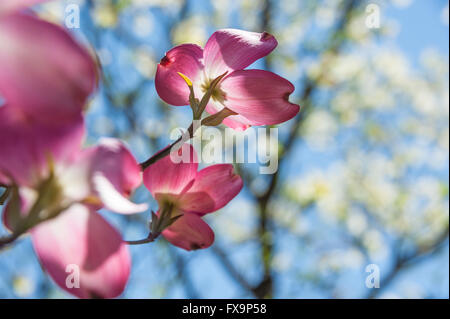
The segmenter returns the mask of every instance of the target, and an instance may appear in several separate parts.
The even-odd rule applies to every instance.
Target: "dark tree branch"
[[[275,195],[279,180],[279,173],[282,168],[286,155],[291,151],[296,140],[298,132],[312,104],[311,99],[317,87],[316,80],[308,79],[305,86],[300,100],[303,105],[303,110],[301,114],[296,117],[293,124],[290,129],[289,135],[284,145],[283,150],[279,157],[279,170],[272,175],[269,181],[269,185],[265,192],[257,197],[258,202],[259,222],[258,235],[261,241],[261,257],[263,265],[263,277],[255,289],[257,297],[262,298],[269,298],[273,296],[273,277],[271,267],[274,247],[272,238],[273,232],[268,210],[267,208],[271,198]],[[331,37],[330,45],[325,51],[337,53],[344,43],[345,38],[340,35],[349,22],[354,9],[362,1],[358,0],[350,0],[344,3],[343,14],[334,31]],[[262,20],[262,28],[270,33],[270,21],[272,8],[270,0],[266,0],[263,11]],[[266,59],[266,68],[270,70],[270,63]]]
[[[260,240],[261,246],[260,258],[261,258],[263,269],[262,277],[258,284],[253,288],[253,292],[257,298],[271,298],[273,295],[273,277],[271,263],[272,265],[273,250],[272,229],[268,214],[267,205],[269,197],[268,196],[266,201],[262,201],[258,199],[258,212],[259,216],[257,233]],[[262,13],[261,30],[271,33],[272,4],[271,0],[265,0]],[[266,70],[271,70],[271,64],[267,57],[264,61]]]
[[[219,260],[224,269],[226,270],[228,275],[238,284],[248,292],[256,297],[259,297],[255,293],[254,287],[252,286],[234,265],[227,255],[225,251],[220,248],[217,244],[214,244],[211,249]]]
[[[178,248],[172,247],[168,247],[171,254],[172,259],[174,260],[177,271],[177,276],[178,280],[182,283],[187,295],[189,299],[197,299],[201,297],[195,288],[195,286],[190,277],[188,273],[186,268],[188,263],[185,258],[180,255],[177,251]]]
[[[272,197],[276,195],[276,191],[279,180],[279,172],[282,168],[284,162],[284,158],[292,149],[301,125],[309,112],[311,102],[311,98],[317,87],[317,81],[307,78],[300,101],[304,107],[300,115],[296,117],[291,127],[283,148],[282,152],[279,157],[279,170],[270,177],[268,188],[261,194],[252,194],[258,203],[258,226],[257,233],[261,243],[261,257],[263,268],[263,274],[261,279],[257,285],[253,287],[247,282],[245,278],[235,267],[231,261],[227,257],[225,252],[215,247],[213,250],[225,269],[229,272],[229,274],[242,288],[251,293],[258,298],[268,298],[273,297],[273,276],[271,267],[274,248],[272,236],[273,234],[273,229],[268,210],[268,205]],[[345,38],[340,35],[350,21],[352,12],[361,2],[361,0],[349,0],[344,3],[342,16],[331,36],[328,47],[325,51],[337,53],[344,43]],[[271,0],[266,0],[263,7],[261,19],[261,29],[270,33],[271,29],[272,5]],[[245,177],[246,181],[252,178],[250,173],[245,170],[242,166],[238,166],[239,172]],[[265,58],[265,66],[268,71],[271,66],[269,60]]]

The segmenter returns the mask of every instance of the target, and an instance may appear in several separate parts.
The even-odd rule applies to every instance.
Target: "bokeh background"
[[[367,1],[345,0],[228,0],[72,0],[53,2],[36,7],[41,17],[64,24],[66,5],[76,3],[81,9],[80,28],[71,30],[74,35],[95,51],[102,66],[102,80],[98,92],[92,97],[87,114],[89,145],[105,135],[123,138],[139,160],[143,160],[170,142],[169,134],[175,127],[187,127],[191,120],[189,107],[170,107],[159,100],[154,87],[155,67],[164,53],[175,45],[188,42],[203,45],[215,29],[230,27],[260,32],[265,30],[276,36],[280,46],[267,58],[252,65],[278,73],[295,84],[296,90],[290,98],[303,107],[301,115],[279,126],[279,170],[273,175],[259,175],[256,164],[235,165],[245,181],[245,188],[227,207],[206,217],[216,233],[216,243],[209,249],[189,253],[170,245],[161,238],[156,243],[130,247],[133,260],[132,275],[122,298],[449,298],[449,65],[449,0],[379,0]],[[0,298],[69,298],[43,273],[33,252],[29,238],[25,238],[0,255]],[[146,237],[149,212],[126,217],[101,212],[119,228],[126,240]],[[365,284],[367,264],[379,265],[381,278],[380,289],[368,289]],[[365,25],[368,3],[378,4],[381,13],[380,28],[372,30]],[[149,202],[155,210],[157,204],[143,188],[134,195],[136,202]]]

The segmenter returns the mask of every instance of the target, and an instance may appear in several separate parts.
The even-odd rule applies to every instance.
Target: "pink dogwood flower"
[[[105,139],[98,146],[81,149],[85,128],[82,113],[87,98],[96,86],[97,76],[95,64],[91,56],[63,29],[53,24],[40,20],[34,16],[16,12],[12,9],[21,7],[8,6],[2,1],[0,16],[0,130],[0,182],[12,188],[12,194],[3,212],[3,223],[15,234],[30,233],[34,248],[43,267],[61,288],[78,297],[84,298],[95,297],[110,298],[118,296],[123,290],[128,279],[130,270],[130,258],[128,250],[118,231],[96,212],[103,207],[119,213],[127,214],[144,211],[147,206],[132,203],[128,198],[132,191],[141,184],[141,174],[139,165],[123,144],[116,140]],[[75,272],[74,282],[68,282],[68,269]]]
[[[211,114],[215,114],[225,107],[237,114],[228,117],[222,122],[233,129],[244,130],[252,125],[271,125],[284,122],[295,116],[299,111],[299,106],[289,102],[289,95],[296,89],[289,81],[269,71],[251,69],[243,70],[257,60],[264,57],[274,50],[277,45],[275,37],[268,33],[258,33],[232,29],[224,29],[215,32],[208,40],[204,49],[194,44],[183,44],[176,47],[167,52],[158,65],[155,81],[156,90],[161,98],[170,105],[180,106],[189,104],[189,90],[183,80],[176,72],[180,72],[192,80],[196,97],[202,96],[208,89],[212,81],[219,76],[227,72],[226,76],[214,90],[210,102],[206,107],[206,111]]]
[[[128,214],[144,211],[148,207],[144,204],[134,204],[127,199],[133,190],[141,184],[140,167],[129,151],[118,140],[105,139],[98,146],[80,149],[83,127],[82,122],[76,127],[69,128],[63,127],[50,128],[41,126],[25,127],[16,126],[14,122],[4,121],[3,116],[0,125],[0,147],[4,152],[0,158],[1,173],[8,178],[17,195],[11,197],[3,213],[4,224],[13,232],[30,232],[34,249],[44,269],[62,289],[80,298],[100,297],[109,298],[118,296],[123,290],[129,277],[130,267],[130,258],[127,246],[123,241],[118,231],[95,211],[104,207],[119,213]],[[79,287],[71,287],[67,285],[67,269],[68,265],[77,265],[80,283]]]
[[[15,109],[14,113],[16,117],[21,117],[23,121],[30,121],[50,124],[68,122],[76,120],[85,105],[87,98],[96,86],[97,79],[96,66],[92,58],[86,50],[76,43],[72,37],[63,28],[30,15],[17,12],[0,16],[0,107],[3,101]]]
[[[12,179],[19,185],[25,184],[36,178],[36,172],[46,169],[47,161],[44,149],[51,149],[54,159],[66,156],[68,151],[79,151],[71,140],[80,141],[84,131],[82,112],[88,97],[96,87],[97,73],[95,62],[88,52],[75,41],[66,30],[56,25],[42,20],[30,14],[16,12],[31,4],[44,1],[22,0],[3,0],[0,9],[0,73],[0,123],[3,133],[0,137],[2,149],[2,156],[0,156],[0,182],[8,185],[8,179],[2,171],[7,169]]]
[[[1,172],[5,168],[18,167],[10,171],[10,177],[19,184],[27,183],[35,178],[36,172],[46,168],[47,162],[45,148],[51,149],[55,161],[69,151],[78,151],[76,146],[66,147],[71,144],[71,140],[80,141],[84,131],[82,113],[88,97],[96,87],[97,73],[95,62],[86,50],[75,42],[73,38],[61,27],[39,19],[35,16],[16,12],[0,15],[0,41],[2,45],[0,49],[0,125],[3,126],[1,139],[2,153],[0,160],[0,182],[8,185],[7,178]],[[13,6],[31,2],[32,1],[2,1],[4,7],[8,2]],[[12,139],[16,143],[10,143],[7,138]]]
[[[118,140],[104,139],[99,146],[81,149],[81,145],[84,135],[84,123],[81,112],[70,121],[50,123],[23,117],[22,109],[7,102],[0,110],[0,148],[2,152],[0,159],[0,181],[16,190],[18,196],[12,196],[3,211],[3,222],[14,233],[30,232],[33,246],[43,267],[61,288],[80,298],[98,297],[109,298],[118,296],[123,290],[129,277],[130,267],[130,258],[127,246],[123,241],[118,231],[95,211],[103,207],[125,214],[140,212],[146,209],[146,205],[137,205],[127,199],[133,190],[141,184],[140,167],[132,155]],[[79,287],[67,285],[67,270],[69,265],[77,265],[80,283]]]
[[[159,210],[157,214],[160,218],[178,218],[169,227],[162,231],[162,235],[172,244],[189,251],[204,248],[211,246],[214,240],[214,232],[202,218],[205,214],[214,212],[223,207],[229,202],[241,191],[243,184],[241,177],[235,174],[231,164],[219,164],[210,166],[198,171],[198,165],[197,156],[193,147],[189,144],[185,144],[176,152],[180,158],[188,155],[189,159],[178,163],[174,162],[171,155],[167,156],[148,167],[144,172],[144,184],[159,204]],[[162,217],[163,213],[167,216]]]

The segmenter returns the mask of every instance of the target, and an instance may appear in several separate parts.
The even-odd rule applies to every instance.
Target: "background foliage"
[[[190,107],[170,107],[158,99],[153,82],[157,62],[172,45],[188,42],[203,45],[211,33],[218,28],[231,27],[274,34],[279,42],[278,48],[267,59],[254,65],[273,71],[289,79],[296,87],[292,99],[304,108],[300,115],[279,127],[279,171],[273,175],[259,175],[255,163],[236,166],[245,181],[245,189],[226,208],[206,218],[216,232],[216,242],[210,249],[188,253],[169,245],[162,239],[152,244],[130,248],[133,256],[133,269],[129,284],[123,296],[133,298],[187,297],[220,298],[240,297],[297,298],[373,298],[384,297],[449,298],[448,224],[449,220],[449,148],[448,1],[377,0],[381,10],[381,29],[368,29],[365,24],[367,1],[344,0],[297,1],[249,0],[235,1],[171,0],[75,0],[52,2],[39,7],[39,15],[63,24],[65,4],[78,3],[81,9],[81,28],[72,31],[95,51],[104,70],[99,91],[92,99],[88,110],[89,143],[95,143],[100,136],[116,136],[125,140],[140,160],[168,144],[171,130],[177,127],[188,127],[190,120]],[[0,298],[29,297],[34,298],[67,297],[42,273],[28,238],[0,255]],[[117,217],[105,212],[128,240],[146,236],[148,213]],[[381,288],[367,290],[365,266],[372,263],[380,265]],[[143,188],[134,195],[137,202],[151,201],[155,210],[156,204]]]

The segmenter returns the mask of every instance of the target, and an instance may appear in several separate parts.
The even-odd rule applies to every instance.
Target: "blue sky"
[[[402,8],[390,5],[381,9],[381,24],[385,17],[397,19],[399,24],[397,37],[385,40],[382,44],[397,47],[413,61],[413,66],[418,66],[420,56],[424,49],[429,48],[437,49],[440,53],[448,57],[449,53],[449,27],[441,19],[443,9],[449,2],[445,0],[428,1],[422,0],[413,0],[409,6]],[[214,258],[210,258],[211,252],[206,250],[196,252],[195,258],[189,265],[188,270],[199,291],[210,298],[219,297],[225,298],[232,297],[240,297],[239,290],[224,272]],[[410,282],[415,282],[424,285],[427,291],[432,291],[438,297],[448,297],[448,279],[449,260],[447,243],[445,252],[438,257],[425,262],[403,273],[393,285],[394,290],[401,289]],[[153,259],[162,248],[158,245],[150,245],[143,247],[130,247],[134,256],[140,256],[140,261],[134,265],[131,280],[125,296],[134,298],[153,296],[148,290],[149,286],[147,274],[157,275],[157,270],[149,269]],[[34,279],[37,286],[41,276],[41,270],[34,256],[30,256],[31,246],[29,239],[25,239],[15,246],[13,250],[0,254],[0,274],[16,270]],[[250,243],[233,255],[233,259],[242,269],[246,268],[245,260],[256,253],[256,247]],[[358,290],[365,289],[362,285],[365,275],[363,268],[360,273],[353,274],[349,277],[341,280],[348,280],[355,284],[360,281],[361,285],[357,284]],[[139,238],[145,235],[134,229],[126,229],[125,234],[126,239]],[[164,48],[160,37],[154,37],[151,43],[161,52],[169,48]],[[317,164],[317,156],[313,153],[305,156],[303,151],[301,160]],[[185,297],[185,291],[179,287],[171,292],[170,297]],[[322,297],[311,290],[305,289],[300,297]],[[11,290],[10,283],[4,280],[0,280],[0,291]],[[443,283],[441,277],[434,281],[429,279],[432,273],[445,275]],[[278,283],[282,291],[290,283],[288,278]],[[246,269],[247,274],[250,278],[256,276],[257,270]],[[284,249],[289,249],[289,235],[282,243]],[[124,85],[130,85],[130,81],[133,77],[123,79]],[[112,217],[112,222],[120,226],[119,218]],[[182,257],[190,258],[191,254],[181,252]],[[38,288],[31,297],[40,297]],[[155,26],[158,34],[165,26]],[[186,114],[189,114],[189,109],[185,108]],[[353,292],[348,292],[351,297]],[[153,90],[149,94],[155,94]]]

